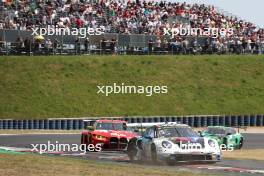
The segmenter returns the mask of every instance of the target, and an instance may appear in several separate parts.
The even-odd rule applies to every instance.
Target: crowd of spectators
[[[2,0],[0,21],[0,28],[11,29],[25,30],[38,27],[44,27],[49,25],[64,28],[81,28],[85,27],[94,28],[104,27],[106,33],[133,34],[141,34],[161,36],[164,34],[164,28],[177,28],[181,27],[190,28],[198,28],[202,29],[210,27],[213,28],[233,28],[233,35],[228,37],[227,36],[208,39],[209,44],[215,50],[239,50],[243,51],[248,49],[252,51],[259,49],[264,42],[264,29],[258,27],[252,23],[241,20],[236,17],[226,15],[220,12],[213,6],[209,6],[201,4],[191,4],[175,2],[156,1],[124,0],[100,0],[96,1],[90,0],[19,0],[15,1],[11,0]],[[168,41],[159,40],[151,41],[156,48],[162,48],[161,43],[169,42],[178,49],[177,43],[181,43],[181,50],[185,40],[185,36],[172,38]],[[195,45],[194,41],[187,43],[189,45]],[[179,17],[178,20],[174,20],[175,17]],[[202,47],[206,47],[207,43]]]

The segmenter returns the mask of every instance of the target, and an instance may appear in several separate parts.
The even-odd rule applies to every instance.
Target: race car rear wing
[[[245,132],[247,130],[247,126],[234,126],[234,128],[237,128],[238,133],[240,133],[240,129],[243,129]]]
[[[140,132],[142,136],[143,134],[146,129],[146,128],[154,126],[158,126],[169,125],[167,126],[173,125],[180,124],[176,122],[157,122],[153,123],[128,123],[127,126],[130,130],[131,131],[133,131],[138,133]]]
[[[129,127],[133,127],[131,128],[136,127],[140,127],[145,128],[153,126],[164,125],[167,123],[163,122],[157,122],[155,123],[128,123],[127,126]]]
[[[180,123],[176,122],[156,122],[154,123],[128,123],[127,126],[130,127],[141,127],[145,128],[153,126],[168,125],[175,125]]]
[[[88,126],[93,126],[96,121],[97,120],[99,119],[94,119],[90,120],[82,120],[87,123],[85,124],[86,128]]]
[[[139,129],[140,127],[141,131],[142,131],[147,128],[149,127],[156,126],[166,125],[170,126],[168,125],[172,125],[181,124],[177,122],[155,122],[153,123],[127,123],[126,126],[131,129]],[[85,119],[82,121],[86,122],[85,125],[86,126],[93,126],[96,121],[99,120],[100,120],[100,118],[96,118],[94,119]]]

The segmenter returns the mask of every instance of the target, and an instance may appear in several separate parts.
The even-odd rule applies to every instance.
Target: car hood
[[[207,137],[217,138],[221,138],[225,137],[225,134],[215,134],[203,133],[202,136]]]
[[[136,133],[128,131],[124,131],[112,130],[95,130],[91,133],[94,134],[99,135],[107,137],[112,137],[123,138],[121,137],[130,138],[128,139],[138,136]]]
[[[168,140],[169,140],[175,144],[180,144],[180,143],[184,144],[189,143],[198,143],[202,145],[204,148],[204,137],[171,137],[173,138],[168,138]]]

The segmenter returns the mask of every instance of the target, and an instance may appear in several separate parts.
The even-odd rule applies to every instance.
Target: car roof
[[[206,128],[223,128],[223,129],[227,128],[231,128],[232,127],[219,126],[209,126]]]
[[[99,119],[101,120],[96,120],[96,122],[103,123],[128,123],[126,121],[122,120],[117,120],[103,119]]]
[[[173,123],[168,122],[170,123],[159,125],[155,125],[158,127],[191,127],[185,124]]]
[[[222,130],[234,129],[234,130],[236,129],[232,127],[218,126],[209,126],[206,128],[217,129],[224,129]]]

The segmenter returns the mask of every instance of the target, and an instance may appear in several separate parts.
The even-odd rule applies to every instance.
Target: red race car
[[[107,149],[112,150],[125,150],[130,139],[140,135],[137,134],[137,133],[131,130],[127,127],[127,122],[123,120],[98,120],[94,121],[90,121],[90,125],[91,123],[92,125],[87,127],[88,130],[83,131],[82,133],[81,140],[81,144],[86,144],[87,146],[90,144],[94,144],[92,145],[96,146],[96,144],[101,144],[103,150]]]

